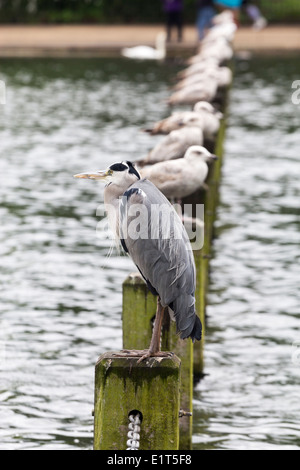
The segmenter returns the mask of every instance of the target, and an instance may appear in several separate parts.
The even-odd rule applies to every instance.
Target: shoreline
[[[164,29],[164,24],[159,25],[52,25],[46,26],[0,25],[0,58],[11,57],[112,57],[120,56],[122,47],[132,47],[140,44],[154,46],[157,34]],[[300,52],[300,28],[296,26],[272,26],[258,32],[250,27],[241,27],[237,32],[234,47],[236,52],[247,51],[258,54]],[[184,30],[184,39],[182,43],[172,42],[168,44],[168,57],[180,57],[193,54],[198,46],[196,27],[187,25]]]

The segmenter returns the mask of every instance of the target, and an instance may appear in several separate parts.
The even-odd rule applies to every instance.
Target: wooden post
[[[204,243],[202,249],[194,251],[194,255],[196,268],[196,309],[202,323],[203,330],[202,337],[202,341],[194,343],[194,378],[197,379],[203,375],[204,365],[204,352],[206,325],[206,312],[207,294],[209,282],[209,267],[211,255],[213,237],[214,225],[217,207],[219,200],[219,186],[221,175],[222,158],[226,124],[225,119],[222,119],[219,132],[215,142],[206,142],[205,145],[207,147],[218,156],[218,160],[211,165],[206,183],[207,189],[198,191],[182,201],[184,210],[184,204],[192,205],[193,211],[193,216],[196,216],[196,204],[204,204]]]
[[[196,292],[195,296],[196,300],[196,311],[201,321],[202,325],[202,340],[199,342],[195,342],[194,346],[193,359],[194,380],[201,378],[204,368],[204,355],[205,333],[205,293],[205,286],[202,280],[203,274],[202,265],[203,263],[202,252],[203,251],[199,250],[194,251],[194,255],[196,270]]]
[[[127,450],[129,415],[134,409],[141,414],[142,418],[139,450],[178,450],[179,446],[180,375],[180,360],[175,356],[168,358],[150,358],[138,364],[138,357],[122,357],[122,352],[110,352],[101,356],[96,364],[95,375],[94,441],[94,450]]]
[[[179,450],[192,450],[193,415],[192,417],[193,410],[193,344],[191,339],[181,340],[176,334],[176,326],[174,322],[171,322],[170,327],[170,331],[169,342],[170,346],[169,350],[174,352],[181,360],[181,377],[180,400],[180,408],[185,411],[191,413],[191,415],[181,416],[179,424]]]
[[[152,334],[153,321],[155,317],[157,304],[157,299],[149,290],[146,284],[139,273],[131,273],[127,279],[123,282],[123,307],[122,311],[123,327],[123,349],[134,349],[141,350],[145,349],[149,346]]]
[[[133,273],[127,278],[123,284],[123,345],[124,349],[144,349],[148,347],[150,343],[152,332],[152,326],[156,311],[157,299],[149,290],[139,273]],[[191,339],[182,341],[176,333],[175,323],[170,320],[168,315],[165,316],[162,332],[161,350],[166,351],[172,351],[181,359],[181,392],[180,407],[185,411],[192,412],[193,386],[193,345]],[[191,449],[192,441],[192,417],[186,416],[180,419],[180,449],[185,450]]]

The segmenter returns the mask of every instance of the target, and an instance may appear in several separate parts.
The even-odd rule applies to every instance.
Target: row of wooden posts
[[[210,168],[207,183],[208,188],[200,191],[183,201],[182,204],[204,204],[204,244],[202,249],[194,251],[196,270],[196,308],[203,325],[203,339],[193,345],[191,340],[181,340],[176,334],[174,322],[166,318],[162,333],[162,350],[175,352],[174,356],[166,358],[150,358],[138,364],[138,358],[123,357],[117,352],[109,352],[102,355],[97,362],[95,370],[94,435],[94,450],[124,450],[128,449],[129,415],[138,413],[140,417],[139,450],[192,450],[193,404],[193,389],[195,382],[201,378],[204,368],[206,309],[206,300],[209,282],[209,269],[212,247],[214,224],[219,198],[219,192],[226,121],[228,90],[223,90],[218,104],[224,114],[220,129],[215,142],[206,142],[205,146],[217,155],[218,159]],[[153,322],[155,316],[157,299],[151,293],[138,273],[133,273],[123,283],[123,348],[144,350],[150,342]]]

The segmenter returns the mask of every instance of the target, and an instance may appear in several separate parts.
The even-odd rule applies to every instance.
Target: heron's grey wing
[[[195,269],[193,256],[188,237],[181,221],[173,207],[160,191],[149,180],[141,180],[134,184],[125,193],[122,200],[120,214],[120,227],[122,243],[153,292],[159,294],[162,306],[169,306],[174,313],[177,328],[183,338],[190,336],[194,328],[196,320],[195,309]]]

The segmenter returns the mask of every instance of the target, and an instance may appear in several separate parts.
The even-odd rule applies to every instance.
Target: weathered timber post
[[[95,367],[95,397],[94,420],[94,450],[124,450],[128,449],[129,414],[138,412],[141,417],[141,422],[138,442],[140,450],[178,450],[179,446],[180,377],[180,361],[177,356],[161,358],[150,358],[138,364],[138,357],[124,357],[121,352],[111,352],[101,355]]]
[[[192,450],[193,415],[192,417],[193,408],[193,344],[191,339],[181,340],[176,334],[176,327],[174,322],[171,322],[170,327],[170,333],[169,340],[170,350],[174,352],[181,360],[181,377],[180,400],[180,408],[185,411],[191,414],[180,417],[179,428],[180,433],[179,444],[179,450]]]
[[[133,273],[127,278],[123,284],[123,345],[124,349],[144,349],[148,347],[150,343],[152,332],[152,325],[156,312],[157,300],[155,296],[150,292],[139,273]],[[193,345],[191,339],[182,341],[176,333],[176,329],[175,322],[170,321],[169,315],[165,315],[162,333],[161,349],[164,351],[171,351],[177,355],[181,361],[181,372],[180,407],[185,411],[192,412],[193,386]],[[192,417],[185,416],[180,419],[180,449],[185,450],[191,449],[192,441]]]
[[[204,354],[205,332],[205,310],[206,288],[207,286],[205,264],[203,256],[203,246],[193,250],[196,270],[196,290],[195,294],[196,304],[196,311],[202,323],[202,340],[199,342],[195,342],[193,349],[193,364],[194,378],[198,378],[202,376],[204,365]],[[204,226],[203,245],[207,236],[207,232],[205,212],[205,201],[207,190],[201,189],[190,196],[183,199],[182,202],[182,209],[186,214],[186,208],[190,212],[188,215],[196,218],[198,214],[197,208],[196,210],[197,205],[203,205],[204,209],[202,214]]]
[[[123,284],[123,307],[122,311],[123,325],[123,345],[124,349],[134,349],[141,350],[145,349],[149,346],[152,334],[152,330],[157,308],[157,299],[149,290],[146,284],[139,273],[131,273]],[[162,341],[161,346],[162,350],[167,351],[170,349],[168,339],[169,325],[170,321],[165,314],[162,330]]]
[[[196,309],[202,323],[203,330],[202,341],[194,343],[194,378],[196,379],[202,376],[204,368],[204,351],[206,323],[206,312],[207,294],[209,282],[209,267],[211,255],[214,225],[219,197],[219,183],[220,183],[224,141],[226,125],[226,119],[222,119],[216,141],[211,141],[204,143],[209,150],[218,156],[218,160],[211,165],[206,183],[206,189],[200,190],[183,200],[183,210],[185,205],[192,205],[192,213],[195,218],[196,214],[196,204],[203,204],[204,208],[204,242],[201,249],[194,250],[194,254],[196,269]]]
[[[196,303],[196,311],[201,321],[202,325],[202,340],[194,344],[193,358],[193,362],[194,380],[199,379],[202,375],[204,368],[204,356],[205,334],[205,286],[202,280],[203,273],[202,266],[203,262],[201,250],[195,250],[194,255],[196,271],[196,291],[195,295]]]

